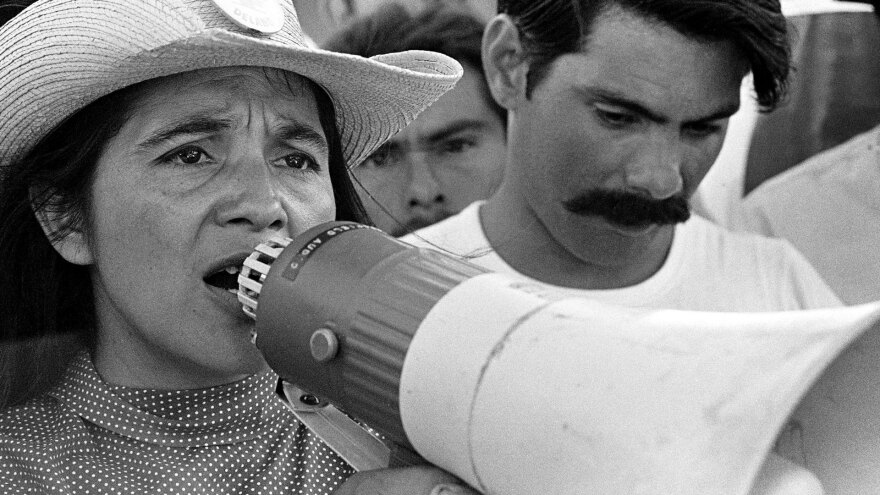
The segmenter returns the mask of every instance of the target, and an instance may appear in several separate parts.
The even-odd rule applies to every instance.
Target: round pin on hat
[[[283,8],[278,0],[211,0],[215,6],[231,20],[241,27],[267,34],[276,33],[282,29],[285,21]]]

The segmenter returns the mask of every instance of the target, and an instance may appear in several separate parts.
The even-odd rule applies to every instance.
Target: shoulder
[[[0,412],[0,451],[4,454],[14,451],[21,451],[31,449],[38,451],[49,449],[75,434],[80,425],[79,418],[64,407],[54,398],[48,395],[42,395],[22,405],[9,408]]]
[[[91,444],[82,421],[49,395],[43,395],[25,404],[0,411],[0,493],[67,493],[69,489],[64,483],[66,467],[71,456],[79,455],[88,450]]]
[[[800,309],[837,306],[841,303],[822,278],[799,251],[787,239],[771,238],[748,232],[733,232],[699,217],[695,217],[678,230],[684,234],[682,250],[688,253],[687,264],[691,270],[701,273],[706,277],[733,290],[741,292],[741,296],[751,295],[769,305],[769,309]]]
[[[695,215],[680,231],[691,244],[697,244],[692,249],[714,260],[720,266],[726,266],[732,268],[754,265],[758,266],[766,265],[786,264],[791,261],[802,257],[788,241],[778,238],[772,238],[750,232],[733,231]]]
[[[400,240],[419,247],[437,248],[463,254],[473,249],[474,244],[485,247],[488,243],[483,233],[479,218],[479,208],[482,202],[477,202],[470,205],[457,214],[439,222],[402,237]]]
[[[866,132],[853,137],[847,141],[813,156],[764,182],[748,195],[744,200],[744,204],[748,206],[770,202],[777,203],[791,197],[798,200],[802,200],[806,192],[804,188],[821,188],[822,185],[848,173],[850,167],[857,166],[867,154],[876,153],[880,150],[880,125]]]
[[[738,230],[747,230],[790,239],[800,247],[805,239],[821,240],[823,234],[818,234],[817,229],[834,229],[834,219],[848,216],[859,219],[876,208],[876,185],[880,180],[880,170],[877,166],[880,155],[880,125],[872,130],[859,135],[844,143],[812,157],[798,165],[766,181],[745,197],[736,209],[731,221],[732,227]]]

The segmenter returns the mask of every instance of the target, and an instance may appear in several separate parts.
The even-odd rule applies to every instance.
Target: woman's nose
[[[223,199],[217,207],[217,220],[222,225],[238,225],[254,231],[271,230],[281,230],[288,224],[288,216],[278,192],[280,188],[269,164],[260,156],[259,160],[252,157],[244,163],[235,164],[226,179]]]

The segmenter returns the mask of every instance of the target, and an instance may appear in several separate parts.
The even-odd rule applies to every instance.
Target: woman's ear
[[[489,89],[493,97],[499,105],[511,111],[527,98],[527,75],[529,67],[527,54],[521,42],[518,29],[509,16],[502,14],[493,18],[486,27],[482,42],[482,61]]]
[[[30,193],[31,207],[42,229],[56,251],[68,262],[78,265],[89,265],[93,263],[93,257],[84,231],[81,226],[68,226],[71,220],[70,216],[53,209],[53,202],[51,197],[46,200],[46,193],[32,189]]]

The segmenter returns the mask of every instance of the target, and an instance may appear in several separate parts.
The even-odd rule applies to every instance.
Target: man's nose
[[[269,163],[263,158],[262,153],[249,153],[248,155],[237,160],[229,165],[229,172],[225,176],[222,199],[217,206],[217,220],[222,225],[239,225],[253,231],[274,230],[281,230],[288,224],[288,215],[280,198],[277,177]]]
[[[638,191],[649,196],[654,199],[666,199],[683,191],[683,185],[682,170],[684,158],[683,145],[675,139],[668,138],[654,139],[651,144],[640,150],[637,156],[629,163],[626,173],[627,184],[630,189]]]
[[[445,203],[446,199],[440,183],[437,179],[428,153],[420,152],[409,152],[408,157],[409,182],[407,190],[407,204],[409,208],[430,208]]]

